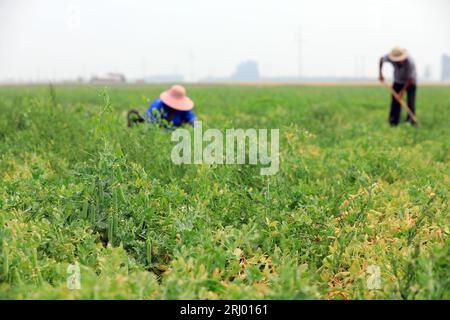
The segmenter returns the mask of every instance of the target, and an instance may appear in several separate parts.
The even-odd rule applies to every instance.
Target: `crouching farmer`
[[[391,52],[380,59],[379,66],[379,79],[382,83],[384,80],[382,69],[384,62],[388,62],[392,64],[394,68],[394,81],[393,88],[398,94],[401,99],[406,91],[407,94],[407,103],[412,113],[415,115],[416,80],[416,68],[413,60],[405,49],[396,47],[391,50]],[[399,125],[401,110],[400,104],[393,95],[392,97],[390,114],[389,117],[389,122],[391,126],[395,126]],[[412,118],[408,115],[406,121],[410,122],[413,125],[417,125]]]
[[[193,126],[196,119],[196,115],[192,111],[194,104],[192,100],[186,95],[186,91],[184,87],[180,85],[175,85],[162,93],[159,98],[153,101],[142,117],[136,109],[132,109],[128,111],[128,126],[130,127],[135,123],[142,122],[146,122],[158,123],[169,128],[182,126],[184,124],[188,124]]]

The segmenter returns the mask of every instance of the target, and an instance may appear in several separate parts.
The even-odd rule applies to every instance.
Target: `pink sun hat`
[[[163,102],[170,107],[176,110],[183,111],[188,111],[194,108],[194,102],[186,95],[186,91],[184,87],[180,85],[174,85],[169,89],[161,93],[160,97]]]

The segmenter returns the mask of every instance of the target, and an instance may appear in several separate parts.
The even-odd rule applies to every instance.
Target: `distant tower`
[[[298,35],[298,73],[298,78],[301,79],[302,75],[302,49],[303,43],[302,32],[301,28],[299,28]]]
[[[354,59],[355,74],[355,78],[364,78],[365,76],[365,65],[366,57],[361,55],[359,56],[355,56]]]
[[[430,80],[432,76],[432,69],[431,65],[426,65],[424,70],[423,77],[426,80]]]
[[[442,81],[450,81],[450,56],[444,54],[443,56],[442,54],[442,72],[441,77]]]
[[[146,67],[147,69],[147,63],[146,58],[147,57],[143,56],[141,62],[142,79],[145,80],[146,76],[147,76],[146,71],[147,73]]]
[[[195,82],[195,56],[193,52],[191,51],[189,55],[189,66],[190,72],[189,81],[191,82]]]

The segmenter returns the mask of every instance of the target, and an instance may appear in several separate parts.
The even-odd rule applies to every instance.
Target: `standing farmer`
[[[393,87],[394,91],[398,93],[399,98],[403,98],[403,94],[407,91],[407,103],[412,113],[415,115],[416,80],[416,68],[414,62],[405,49],[398,47],[394,47],[389,53],[381,58],[379,64],[379,80],[384,83],[384,77],[382,73],[382,67],[385,61],[392,64],[394,68],[394,82]],[[391,107],[389,118],[389,122],[391,126],[396,126],[399,124],[401,111],[400,104],[394,96],[392,96]],[[412,118],[408,115],[406,120],[415,126],[416,124]]]

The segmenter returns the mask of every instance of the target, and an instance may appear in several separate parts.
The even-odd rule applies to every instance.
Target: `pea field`
[[[261,86],[187,85],[188,94],[196,103],[195,111],[204,128],[279,129],[280,168],[276,175],[260,176],[260,165],[175,165],[170,158],[173,145],[170,132],[155,125],[139,124],[132,128],[126,127],[126,114],[131,107],[143,111],[167,86],[122,85],[104,86],[37,86],[0,87],[0,299],[450,299],[450,217],[449,204],[450,170],[450,89],[446,87],[419,87],[417,109],[420,129],[403,122],[393,129],[387,123],[390,99],[387,88],[372,86]],[[74,289],[67,286],[68,268],[72,264],[80,267],[81,288]],[[379,285],[370,286],[375,276]]]

